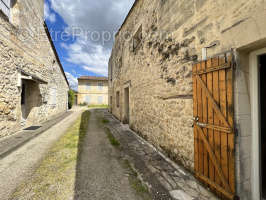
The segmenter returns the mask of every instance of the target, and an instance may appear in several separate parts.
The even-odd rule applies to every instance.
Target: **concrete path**
[[[0,138],[0,160],[2,159],[29,141],[38,136],[64,119],[73,113],[72,111],[69,111],[62,114],[62,113],[41,124],[37,124],[34,126],[39,126],[41,127],[36,130],[23,130],[9,136],[2,138]]]
[[[88,132],[84,139],[83,145],[82,145],[80,157],[78,159],[77,168],[75,195],[75,200],[137,200],[141,199],[137,194],[136,196],[135,190],[131,187],[127,176],[128,172],[120,163],[121,158],[120,158],[118,150],[111,146],[103,127],[98,122],[96,114],[97,110],[92,110],[89,125]]]
[[[45,155],[46,153],[51,147],[66,131],[75,121],[80,115],[83,109],[77,107],[72,114],[48,130],[44,132],[7,156],[0,160],[0,200],[7,200],[9,196],[16,188],[21,183],[28,177],[31,175],[35,168]]]
[[[111,131],[115,137],[120,143],[122,147],[122,156],[127,158],[134,166],[142,178],[144,182],[150,186],[150,190],[154,199],[162,199],[166,200],[170,199],[181,200],[216,200],[220,199],[217,197],[197,181],[191,173],[181,166],[173,162],[167,157],[162,153],[157,150],[150,144],[136,134],[136,133],[129,129],[128,125],[124,125],[114,118],[110,113],[106,111],[102,111],[105,119],[108,119],[110,123],[106,125]]]

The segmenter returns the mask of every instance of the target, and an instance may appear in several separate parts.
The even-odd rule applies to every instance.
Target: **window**
[[[103,98],[104,97],[100,96],[98,98],[98,104],[101,105],[103,104]]]
[[[11,5],[10,1],[12,0],[0,0],[0,9],[9,19],[10,17],[10,6],[11,8],[10,4]]]
[[[116,103],[118,108],[120,103],[120,101],[119,103],[120,93],[118,90],[116,93]]]
[[[134,51],[138,48],[141,43],[142,39],[142,27],[141,25],[133,37],[133,51]]]
[[[85,103],[90,104],[90,96],[88,94],[85,98]]]
[[[103,89],[103,83],[98,83],[98,89],[101,90]]]
[[[90,85],[91,87],[90,83],[87,83],[86,86],[86,90],[90,90]]]
[[[50,104],[52,105],[56,105],[57,103],[57,92],[56,88],[50,88]]]

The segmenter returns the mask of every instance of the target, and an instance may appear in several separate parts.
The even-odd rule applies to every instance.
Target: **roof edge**
[[[70,86],[65,73],[59,57],[56,49],[51,36],[47,25],[45,21],[44,22],[44,26],[46,33],[48,37],[48,39],[51,45],[57,61],[60,67],[60,69],[67,83],[68,87],[70,87]]]
[[[125,24],[129,17],[136,5],[139,0],[135,0],[135,1],[128,13],[125,19],[117,32],[115,36],[117,36],[119,32],[120,32],[122,28]]]
[[[88,80],[103,81],[108,81],[108,77],[104,76],[82,76],[77,79],[79,80]]]

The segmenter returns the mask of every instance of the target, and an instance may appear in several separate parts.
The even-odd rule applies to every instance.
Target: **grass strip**
[[[74,194],[75,184],[76,168],[76,164],[81,148],[82,143],[87,131],[90,114],[90,111],[85,111],[81,116],[53,146],[49,151],[35,171],[31,177],[24,183],[20,185],[12,195],[10,199],[15,200],[30,200],[51,199],[55,200],[70,199]]]
[[[88,105],[88,108],[108,108],[108,105]]]

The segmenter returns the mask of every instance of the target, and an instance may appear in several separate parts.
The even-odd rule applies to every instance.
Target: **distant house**
[[[0,93],[0,137],[4,137],[29,126],[48,120],[53,116],[67,111],[69,85],[52,40],[43,19],[44,15],[44,0],[22,0],[18,1],[2,0],[0,2]]]
[[[108,103],[108,78],[106,77],[83,76],[82,76],[78,79],[78,104],[98,105],[107,105]]]

